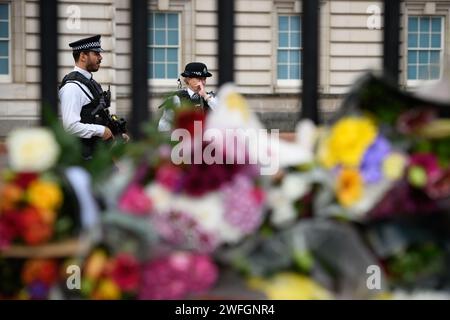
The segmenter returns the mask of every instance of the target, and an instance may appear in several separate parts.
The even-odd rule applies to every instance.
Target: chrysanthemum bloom
[[[341,170],[338,177],[336,191],[338,200],[341,205],[348,207],[352,205],[358,201],[362,197],[363,191],[363,181],[361,176],[357,170],[353,169],[348,169],[346,168]]]

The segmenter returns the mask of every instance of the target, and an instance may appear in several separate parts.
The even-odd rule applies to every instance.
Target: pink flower
[[[410,166],[419,166],[423,168],[427,173],[429,177],[435,177],[439,175],[440,169],[436,155],[428,153],[416,153],[411,156],[410,161]]]
[[[130,292],[131,291],[135,291],[138,287],[140,280],[140,267],[139,263],[134,256],[124,253],[120,253],[114,260],[111,275],[116,284],[120,287],[121,290]]]
[[[430,198],[435,199],[441,199],[446,198],[450,196],[450,169],[446,169],[448,170],[443,171],[440,175],[430,182],[426,187],[426,191],[428,195]]]
[[[144,266],[142,284],[139,296],[140,299],[182,299],[186,297],[190,294],[195,294],[202,293],[210,289],[214,284],[218,277],[218,272],[217,268],[209,256],[189,253],[185,252],[177,252],[167,256],[158,258],[150,262]]]
[[[180,189],[182,182],[182,171],[180,168],[170,164],[166,164],[157,169],[156,176],[156,181],[167,188],[172,191],[176,191]]]
[[[143,215],[151,212],[152,206],[152,202],[145,193],[143,189],[140,185],[134,184],[129,186],[122,195],[119,201],[119,207],[122,211],[138,215]]]

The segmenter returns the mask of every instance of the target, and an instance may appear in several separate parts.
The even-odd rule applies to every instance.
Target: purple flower
[[[366,151],[360,168],[363,178],[366,183],[376,183],[382,179],[382,165],[384,158],[388,155],[391,150],[390,142],[382,136],[378,136],[376,140],[372,144]]]
[[[172,211],[164,214],[156,214],[151,217],[152,221],[160,237],[166,241],[169,244],[176,247],[180,247],[201,252],[212,252],[219,244],[218,238],[213,235],[215,234],[208,233],[203,230],[194,218],[182,212],[176,212]]]
[[[27,291],[31,299],[36,300],[43,300],[48,298],[49,289],[47,285],[40,281],[34,281],[27,287]]]
[[[256,192],[252,182],[248,177],[241,175],[237,175],[232,182],[224,186],[222,190],[224,196],[225,208],[225,218],[229,223],[246,233],[249,233],[253,231],[259,226],[262,221],[263,210],[262,209],[262,202],[260,194]]]

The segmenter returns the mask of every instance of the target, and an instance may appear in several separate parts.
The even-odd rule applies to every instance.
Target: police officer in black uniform
[[[110,114],[108,109],[110,105],[110,95],[109,90],[104,92],[102,88],[93,78],[92,73],[99,70],[102,59],[101,51],[103,52],[100,41],[101,36],[97,35],[70,43],[75,64],[73,71],[66,75],[63,79],[59,89],[60,106],[63,125],[66,131],[79,137],[82,143],[82,152],[83,158],[87,160],[91,159],[97,143],[102,140],[104,141],[114,139],[114,135],[122,137],[126,142],[130,139],[126,133],[125,121]]]
[[[200,108],[206,113],[216,108],[217,104],[217,100],[213,92],[207,92],[205,88],[206,84],[206,78],[213,76],[208,70],[206,64],[199,62],[191,62],[186,65],[183,73],[181,73],[185,84],[185,88],[178,90],[168,97],[160,107],[163,108],[163,114],[159,122],[158,129],[161,131],[170,131],[174,115],[172,109],[168,108],[169,105],[180,106],[182,102],[186,102],[196,108]]]

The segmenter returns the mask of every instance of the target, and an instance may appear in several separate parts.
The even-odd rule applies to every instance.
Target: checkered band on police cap
[[[93,51],[102,52],[103,50],[101,47],[100,39],[101,35],[97,35],[95,36],[78,40],[69,44],[73,51]]]

